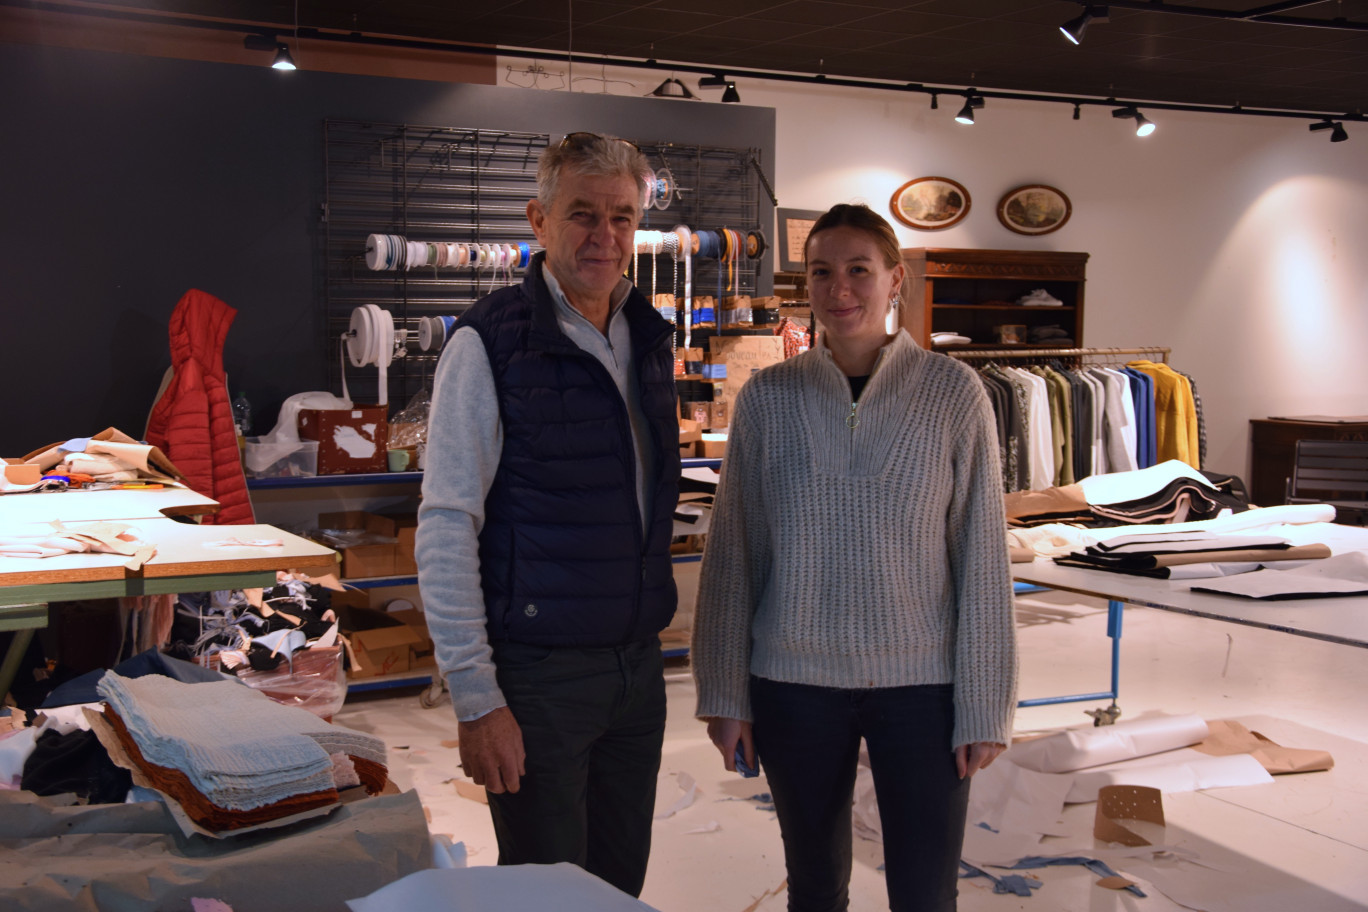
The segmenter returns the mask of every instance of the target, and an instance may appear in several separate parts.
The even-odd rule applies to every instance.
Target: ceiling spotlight
[[[1136,123],[1136,135],[1143,137],[1152,134],[1157,126],[1147,118],[1134,106],[1127,106],[1113,110],[1112,115],[1115,118],[1133,119]]]
[[[1090,23],[1094,21],[1108,21],[1109,13],[1107,6],[1096,6],[1090,3],[1085,6],[1083,13],[1060,26],[1060,30],[1064,37],[1075,45],[1080,44],[1085,31]]]
[[[1072,116],[1072,120],[1079,120],[1081,115],[1081,103],[1074,103],[1074,108]]]
[[[728,82],[721,100],[724,103],[740,103],[741,99],[737,90],[734,82]]]
[[[697,96],[692,93],[684,83],[677,78],[671,77],[665,80],[649,94],[654,97],[666,98],[697,99]]]
[[[1309,129],[1313,132],[1317,132],[1327,130],[1331,130],[1331,142],[1341,142],[1348,139],[1348,135],[1341,122],[1334,122],[1327,118],[1323,121],[1315,123],[1309,125]]]
[[[983,108],[985,103],[983,97],[970,94],[966,96],[966,100],[963,106],[955,116],[957,122],[962,124],[971,125],[975,123],[974,110]]]
[[[930,108],[933,110],[938,109],[938,93],[932,92],[931,95],[931,99]]]
[[[291,56],[287,45],[282,43],[277,45],[275,58],[272,64],[273,68],[280,70],[292,71],[298,69]]]
[[[703,77],[698,80],[698,86],[701,88],[723,88],[729,83],[724,73],[716,73],[710,76]]]

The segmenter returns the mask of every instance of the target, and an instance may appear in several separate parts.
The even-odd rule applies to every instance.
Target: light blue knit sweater
[[[954,682],[955,692],[954,746],[980,741],[1010,743],[1017,666],[1013,608],[995,431],[987,398],[972,370],[948,357],[923,351],[902,331],[884,347],[855,412],[859,426],[850,429],[851,387],[826,348],[820,346],[753,376],[738,395],[700,579],[691,655],[698,693],[697,714],[750,720],[749,674],[786,682],[855,689]]]

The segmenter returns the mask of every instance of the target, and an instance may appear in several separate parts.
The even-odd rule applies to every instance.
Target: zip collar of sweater
[[[905,353],[923,351],[903,328],[899,328],[879,350],[874,363],[869,372],[865,389],[868,390],[885,362],[896,356],[905,356]],[[825,334],[819,334],[815,349],[827,364],[844,379],[848,377],[836,362],[834,354],[826,343]]]

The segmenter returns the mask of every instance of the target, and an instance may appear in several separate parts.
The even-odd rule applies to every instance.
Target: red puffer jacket
[[[224,341],[237,311],[208,293],[193,288],[180,299],[170,319],[169,332],[174,376],[169,386],[153,407],[146,431],[147,442],[160,447],[183,473],[190,488],[221,503],[219,513],[201,518],[207,524],[245,524],[255,522],[241,463],[222,359]]]

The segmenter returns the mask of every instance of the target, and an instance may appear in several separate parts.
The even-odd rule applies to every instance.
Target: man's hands
[[[496,794],[505,792],[516,793],[520,787],[520,778],[525,775],[525,752],[520,728],[510,709],[505,705],[471,722],[458,722],[459,750],[462,769],[479,785]]]
[[[710,739],[722,754],[727,771],[736,772],[735,755],[738,743],[742,746],[746,763],[753,768],[756,766],[755,753],[752,737],[752,723],[730,718],[712,717],[707,719],[707,731]]]
[[[958,776],[961,780],[970,777],[979,770],[987,767],[1001,754],[1006,750],[1006,746],[1000,743],[984,742],[976,742],[969,745],[961,745],[955,749],[955,756]]]

